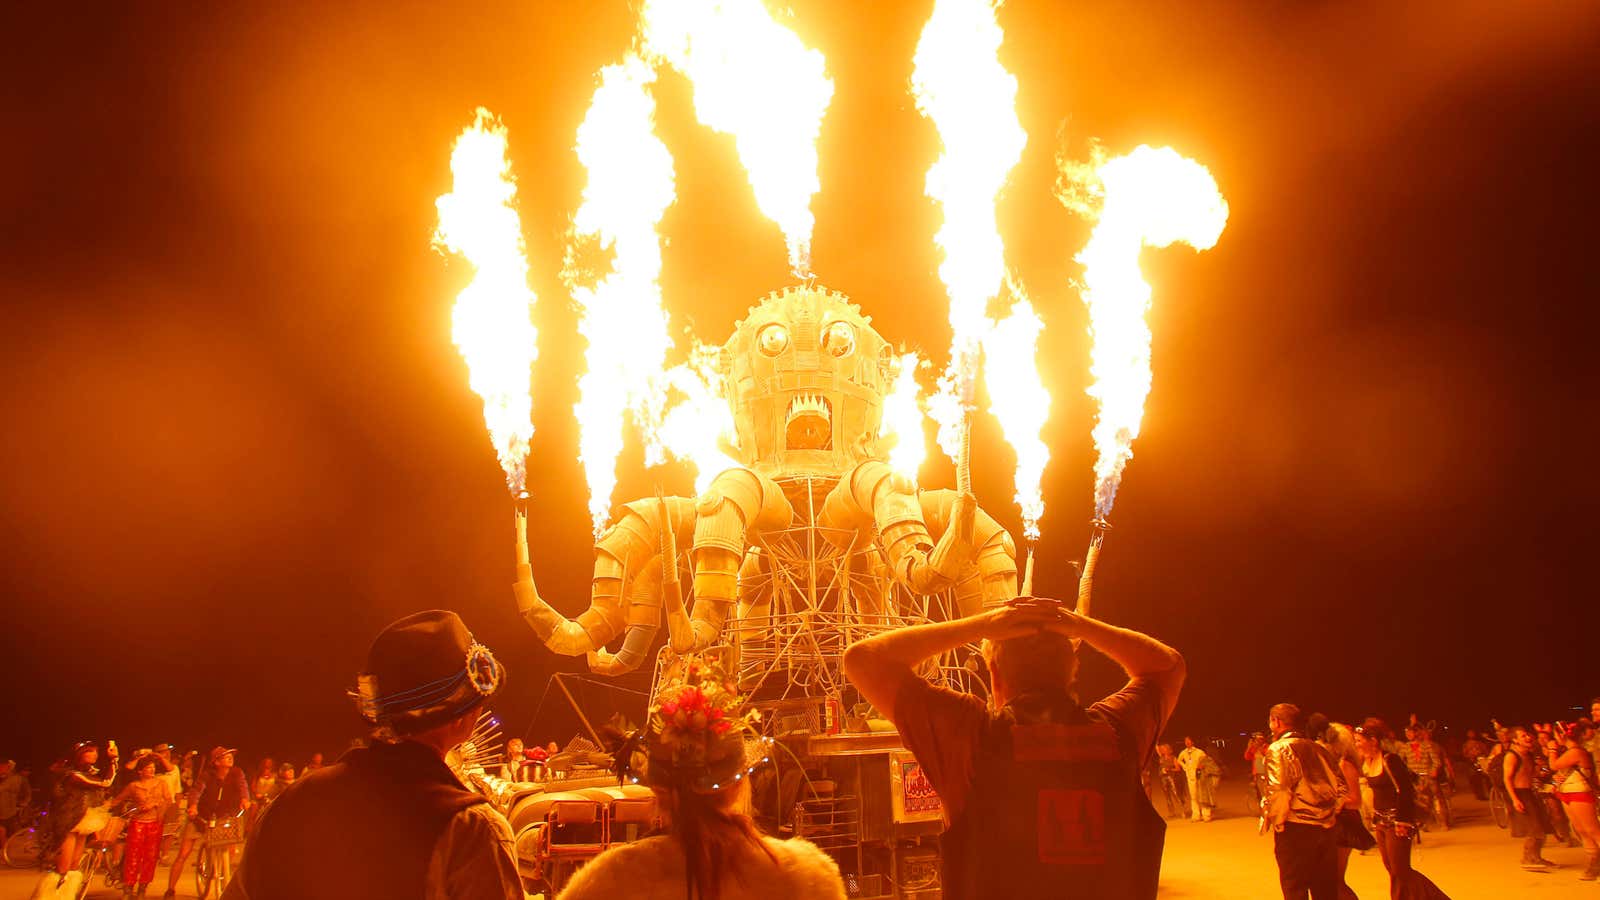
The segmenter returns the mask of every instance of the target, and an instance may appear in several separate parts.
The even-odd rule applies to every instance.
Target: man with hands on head
[[[946,822],[942,858],[944,896],[956,900],[1003,898],[1154,898],[1166,826],[1141,788],[1139,773],[1174,708],[1186,674],[1179,652],[1146,635],[1080,616],[1053,599],[1023,597],[963,619],[910,627],[870,637],[851,646],[844,656],[845,673],[867,701],[894,723],[942,800]],[[960,646],[979,642],[991,676],[990,700],[932,685],[915,673],[925,660]],[[1122,667],[1130,679],[1119,691],[1084,708],[1075,695],[1078,641],[1097,649]]]

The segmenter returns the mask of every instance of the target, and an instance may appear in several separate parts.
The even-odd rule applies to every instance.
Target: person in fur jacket
[[[837,862],[804,839],[782,840],[759,834],[748,813],[750,797],[744,723],[737,718],[742,699],[714,667],[691,661],[680,680],[662,689],[643,735],[643,751],[618,753],[621,764],[631,769],[636,758],[643,757],[643,778],[655,793],[666,833],[611,848],[580,869],[559,895],[559,900],[678,900],[843,900],[846,896]]]

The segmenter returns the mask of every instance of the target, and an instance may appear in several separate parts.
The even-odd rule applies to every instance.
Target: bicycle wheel
[[[37,828],[31,827],[9,837],[0,851],[6,865],[15,868],[31,868],[38,864],[42,849]]]
[[[205,900],[215,879],[215,863],[211,850],[207,848],[202,848],[195,865],[196,888],[198,900]]]
[[[1498,788],[1493,788],[1490,795],[1490,808],[1492,817],[1496,825],[1502,829],[1508,829],[1510,824],[1509,811],[1509,804],[1504,791]]]
[[[1256,787],[1253,783],[1246,786],[1245,797],[1245,807],[1244,812],[1246,816],[1257,817],[1261,815],[1261,808],[1260,797]]]

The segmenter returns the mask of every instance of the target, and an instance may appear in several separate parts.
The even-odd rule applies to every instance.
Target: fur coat
[[[613,900],[622,896],[634,900],[685,900],[685,861],[682,849],[671,836],[658,836],[615,847],[595,858],[577,872],[559,896],[559,900]],[[846,896],[837,862],[803,838],[785,841],[765,836],[763,842],[779,860],[776,867],[753,846],[729,868],[734,871],[724,879],[721,900],[843,900]]]

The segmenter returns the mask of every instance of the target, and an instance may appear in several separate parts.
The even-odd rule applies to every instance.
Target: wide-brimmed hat
[[[224,757],[231,754],[237,754],[238,750],[235,748],[228,748],[220,745],[212,748],[208,755],[209,763],[214,765]]]
[[[487,647],[476,641],[459,616],[449,610],[427,610],[398,619],[381,631],[369,648],[365,670],[357,677],[357,689],[350,694],[366,722],[397,735],[417,733],[447,723],[486,701],[498,691],[504,678],[504,669]]]

